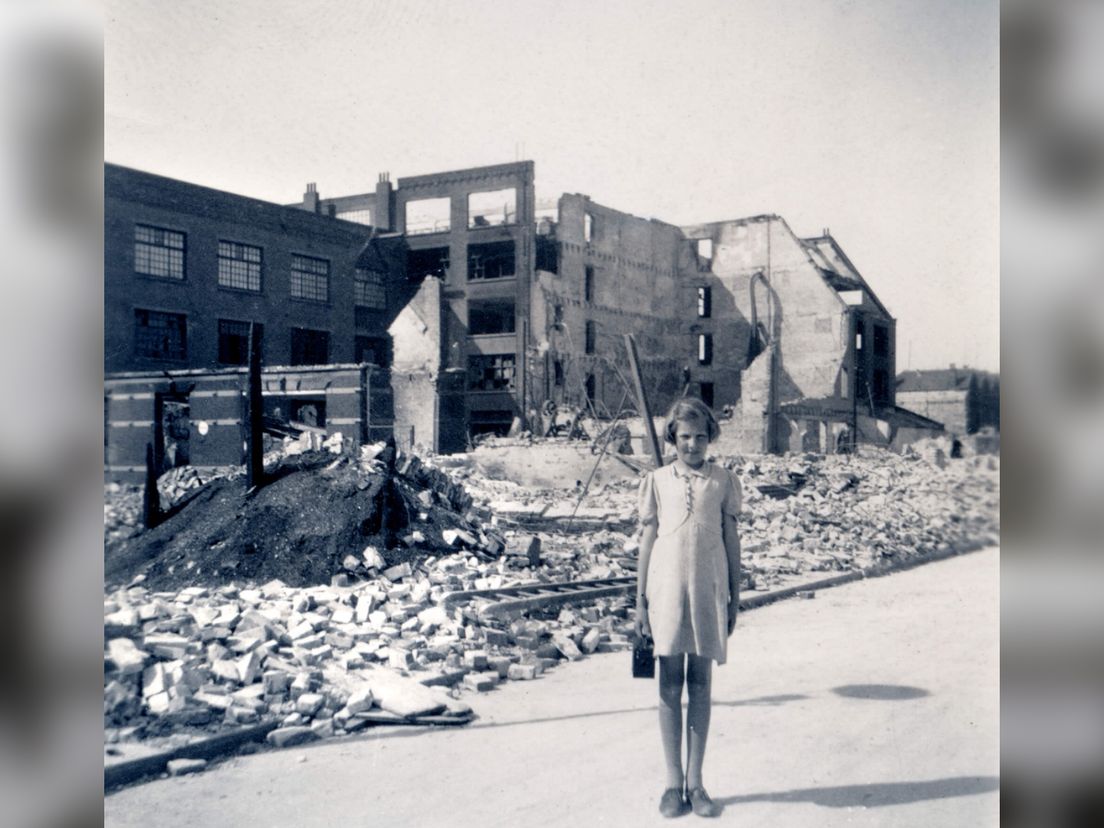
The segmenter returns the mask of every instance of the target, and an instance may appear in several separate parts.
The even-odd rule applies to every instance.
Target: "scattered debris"
[[[464,695],[490,691],[504,681],[530,681],[560,662],[631,647],[631,594],[599,598],[590,605],[541,608],[499,616],[483,613],[490,602],[448,603],[449,595],[529,584],[630,577],[635,574],[637,475],[628,473],[599,478],[572,522],[580,487],[532,489],[516,484],[508,462],[490,477],[485,463],[464,455],[428,460],[375,444],[352,454],[347,446],[305,431],[265,459],[272,482],[250,494],[238,473],[205,479],[177,470],[158,488],[176,513],[154,530],[139,531],[140,491],[111,484],[105,490],[105,740],[110,743],[184,741],[254,723],[279,722],[267,741],[289,747],[383,723],[458,724],[472,719]],[[864,447],[855,455],[720,458],[743,481],[742,553],[745,590],[768,590],[818,571],[849,571],[983,541],[999,543],[999,456],[975,455],[934,464],[919,451],[902,456]]]

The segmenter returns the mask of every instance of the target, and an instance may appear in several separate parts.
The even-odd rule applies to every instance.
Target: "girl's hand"
[[[636,635],[642,638],[651,638],[652,634],[649,621],[646,607],[637,604],[635,622],[634,626]]]

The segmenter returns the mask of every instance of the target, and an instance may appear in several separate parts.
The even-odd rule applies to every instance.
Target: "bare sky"
[[[816,235],[827,226],[898,321],[898,370],[968,364],[999,370],[998,0],[686,0],[676,3],[645,0],[472,0],[195,2],[107,0],[105,39],[105,159],[120,164],[274,202],[297,202],[308,180],[326,197],[373,190],[379,171],[397,177],[531,158],[536,163],[538,197],[578,191],[619,210],[680,224],[778,212],[799,235]]]

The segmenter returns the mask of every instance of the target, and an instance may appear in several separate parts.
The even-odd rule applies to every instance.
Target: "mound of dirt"
[[[368,545],[378,549],[387,567],[450,547],[441,534],[445,529],[473,529],[465,519],[437,501],[442,498],[403,477],[365,469],[352,458],[321,454],[316,458],[305,457],[261,489],[247,492],[244,478],[212,480],[160,526],[109,545],[105,551],[105,583],[111,587],[133,582],[137,576],[151,590],[174,590],[193,585],[261,583],[276,579],[295,587],[330,583],[335,574],[351,571],[347,556],[360,556]]]

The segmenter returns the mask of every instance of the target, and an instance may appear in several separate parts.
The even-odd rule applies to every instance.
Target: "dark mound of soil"
[[[342,571],[346,555],[359,555],[367,545],[377,546],[390,566],[445,546],[440,530],[461,522],[458,516],[442,508],[416,504],[417,494],[406,480],[381,474],[367,474],[352,463],[338,462],[335,467],[294,469],[260,489],[248,493],[243,479],[218,479],[206,485],[185,506],[156,528],[108,546],[105,552],[105,583],[110,587],[128,583],[143,573],[145,586],[154,590],[176,590],[186,586],[266,581],[277,578],[290,586],[329,584],[333,575]],[[420,511],[429,518],[409,528],[419,530],[426,539],[418,548],[391,548],[411,517]]]

